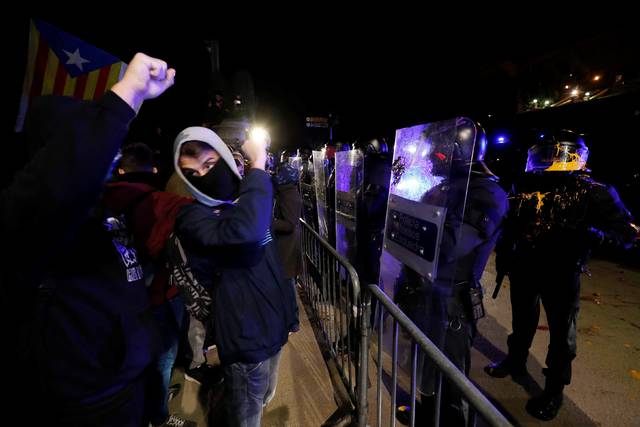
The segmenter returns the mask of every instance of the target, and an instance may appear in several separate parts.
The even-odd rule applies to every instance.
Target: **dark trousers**
[[[146,382],[144,377],[130,385],[125,389],[106,400],[90,406],[62,409],[58,407],[49,407],[46,414],[37,414],[44,418],[47,425],[70,427],[144,427],[148,426],[147,408],[145,404],[145,390]]]
[[[513,333],[508,337],[509,359],[512,363],[524,365],[538,326],[541,301],[545,309],[549,326],[550,342],[546,360],[547,367],[544,371],[546,378],[546,388],[552,391],[561,391],[564,385],[569,385],[571,378],[571,362],[576,356],[576,323],[579,306],[579,294],[580,288],[579,273],[575,271],[557,271],[547,270],[541,275],[532,265],[532,269],[519,269],[510,274]]]
[[[183,328],[183,322],[185,315],[184,299],[178,295],[154,309],[154,314],[161,340],[160,350],[154,365],[149,370],[147,390],[147,405],[149,409],[150,420],[153,425],[160,425],[169,417],[168,400],[168,394],[172,370],[176,359],[180,338]]]
[[[412,296],[414,303],[406,313],[414,322],[450,360],[460,371],[467,375],[470,367],[470,350],[476,329],[475,322],[467,319],[462,302],[459,297],[452,297],[447,287],[429,286],[421,289]],[[443,377],[441,392],[441,425],[468,425],[469,419],[469,406],[455,386]],[[433,400],[432,396],[437,392],[437,370],[431,361],[420,351],[417,376],[419,382],[418,391],[423,394],[422,402],[427,406],[431,405]]]

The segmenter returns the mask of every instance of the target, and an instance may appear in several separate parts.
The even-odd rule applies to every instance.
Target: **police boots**
[[[554,419],[562,405],[563,400],[563,396],[562,392],[552,392],[545,389],[540,396],[531,399],[527,402],[526,407],[527,412],[532,416],[543,421],[548,421]]]

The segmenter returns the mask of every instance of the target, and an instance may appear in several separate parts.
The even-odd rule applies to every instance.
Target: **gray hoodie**
[[[195,199],[207,206],[213,207],[229,202],[214,199],[201,192],[191,184],[182,172],[179,166],[179,159],[181,146],[185,143],[193,141],[199,141],[207,144],[219,154],[222,160],[224,160],[238,178],[242,181],[242,177],[238,170],[232,154],[229,148],[217,134],[210,129],[205,127],[194,126],[185,129],[177,135],[174,144],[174,167],[178,175],[185,183],[188,189]]]

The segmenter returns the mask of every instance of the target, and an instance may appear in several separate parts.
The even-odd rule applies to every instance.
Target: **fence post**
[[[361,326],[359,359],[359,365],[357,381],[358,386],[358,427],[366,427],[368,414],[368,377],[369,345],[370,335],[371,295],[367,288],[362,288],[360,298],[360,312]]]

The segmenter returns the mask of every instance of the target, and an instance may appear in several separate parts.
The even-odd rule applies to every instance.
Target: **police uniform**
[[[534,417],[546,420],[554,418],[562,403],[562,390],[571,381],[571,362],[576,356],[576,321],[579,307],[580,275],[588,259],[591,247],[600,244],[623,247],[632,245],[636,232],[630,223],[631,217],[619,198],[614,188],[593,180],[586,169],[588,150],[581,137],[570,131],[561,131],[554,133],[539,133],[538,142],[530,149],[525,178],[516,184],[514,193],[510,197],[510,209],[504,232],[498,245],[496,263],[498,274],[507,273],[510,277],[513,333],[508,337],[508,355],[505,360],[488,366],[486,370],[491,376],[526,375],[526,359],[538,325],[541,301],[544,306],[549,327],[550,341],[544,372],[546,381],[544,393],[528,402],[527,409]]]
[[[484,133],[478,124],[474,124],[473,134],[478,143],[472,140],[466,141],[459,137],[453,154],[450,176],[423,196],[420,202],[432,205],[446,206],[447,210],[440,250],[436,280],[432,282],[405,266],[397,282],[404,287],[397,302],[422,331],[428,336],[461,371],[467,375],[470,367],[470,350],[476,330],[476,320],[484,314],[481,304],[482,289],[479,281],[498,237],[501,225],[508,209],[507,195],[498,183],[498,178],[489,171],[483,161],[486,144]],[[468,406],[455,386],[445,380],[442,385],[441,408],[441,425],[467,425],[469,420]],[[422,395],[422,405],[417,410],[418,422],[422,425],[431,415],[436,389],[436,370],[421,357],[418,376],[421,380],[418,388]],[[434,170],[438,160],[434,157]],[[437,146],[433,151],[439,155]],[[457,132],[464,135],[464,129]]]

